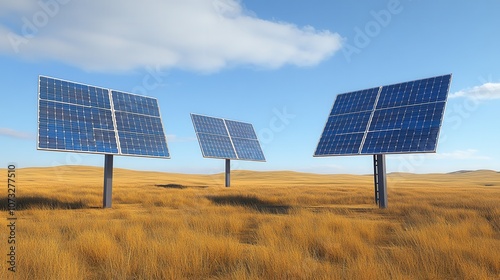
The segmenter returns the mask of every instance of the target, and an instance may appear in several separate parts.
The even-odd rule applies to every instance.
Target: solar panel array
[[[38,149],[137,156],[169,158],[169,153],[158,106],[157,99],[117,91],[40,76],[39,83],[38,144]]]
[[[396,84],[341,94],[337,96],[314,155],[318,156],[341,155],[378,154],[421,152],[435,152],[451,79],[451,74],[431,78]]]
[[[191,114],[192,120],[202,153],[204,157],[241,160],[266,161],[253,127],[252,124],[199,115]]]

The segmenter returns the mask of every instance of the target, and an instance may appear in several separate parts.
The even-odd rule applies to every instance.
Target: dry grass
[[[15,279],[500,279],[500,173],[486,171],[457,174],[434,174],[428,175],[394,174],[389,177],[389,208],[381,211],[372,202],[372,176],[314,175],[289,172],[233,172],[231,189],[222,188],[223,174],[210,176],[155,173],[115,170],[113,192],[113,209],[100,209],[102,201],[102,169],[89,167],[60,167],[56,168],[31,168],[18,170],[18,271]],[[0,279],[11,278],[2,259]],[[2,170],[0,180],[5,181],[6,170]],[[2,241],[7,232],[4,228],[0,233]],[[2,218],[6,215],[2,205]]]

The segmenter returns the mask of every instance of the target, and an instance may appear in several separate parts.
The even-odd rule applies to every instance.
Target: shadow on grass
[[[82,201],[68,202],[64,202],[56,199],[44,197],[16,197],[16,203],[15,210],[17,211],[31,209],[79,209],[88,208]],[[10,209],[8,203],[2,203],[0,206],[0,211],[6,211]],[[1,201],[7,201],[7,198],[3,197]]]
[[[256,210],[263,213],[276,214],[288,214],[292,206],[284,205],[277,205],[260,199],[254,196],[234,195],[226,195],[224,196],[206,196],[212,203],[219,205],[225,205],[242,206],[247,208]]]
[[[178,189],[195,188],[206,188],[209,186],[186,186],[179,184],[157,184],[154,186],[163,188]]]
[[[346,206],[340,205],[336,205],[334,206],[308,206],[304,207],[304,209],[308,209],[313,212],[316,213],[323,213],[327,212],[332,213],[345,215],[354,214],[371,214],[376,213],[379,208],[375,206],[371,207]]]

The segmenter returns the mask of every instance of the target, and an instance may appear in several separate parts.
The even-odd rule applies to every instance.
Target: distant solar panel
[[[126,93],[40,76],[39,82],[38,139],[38,149],[110,154],[169,158],[169,154],[165,135],[159,111],[157,99]]]
[[[315,156],[399,153],[422,152],[435,152],[447,96],[452,75],[445,75],[436,77],[375,88],[338,95],[335,101],[315,152]]]
[[[266,161],[252,124],[199,115],[191,114],[192,119],[195,131],[197,135],[201,150],[204,157],[227,159],[249,160],[256,161]]]

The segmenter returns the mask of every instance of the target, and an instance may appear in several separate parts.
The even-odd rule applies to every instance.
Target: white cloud
[[[105,1],[91,0],[84,1],[62,0],[37,1],[37,6],[26,4],[7,4],[13,1],[2,1],[0,8],[0,36],[9,38],[0,43],[0,52],[16,54],[26,58],[59,60],[85,69],[103,71],[121,71],[154,65],[166,68],[177,68],[201,71],[215,71],[225,67],[236,65],[250,65],[269,68],[277,68],[285,65],[308,66],[316,65],[335,53],[341,46],[342,39],[338,34],[327,31],[319,31],[309,26],[301,28],[289,23],[268,21],[250,15],[238,0],[161,0],[129,1],[109,0]],[[9,9],[15,10],[17,20],[10,19],[10,25],[2,24]],[[30,0],[23,0],[18,2],[35,2]],[[44,6],[39,3],[51,3]]]
[[[449,96],[451,98],[457,98],[461,97],[468,98],[475,100],[483,100],[500,99],[500,83],[493,83],[489,82],[482,85],[462,90],[454,93]]]
[[[15,130],[8,128],[0,128],[0,136],[4,136],[12,138],[23,139],[27,139],[31,140],[35,138],[33,134],[25,132]]]
[[[1,9],[0,10],[0,15],[1,15],[24,12],[34,12],[37,8],[36,1],[3,1],[0,5]]]

